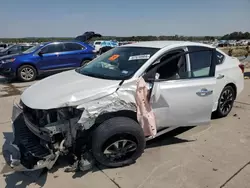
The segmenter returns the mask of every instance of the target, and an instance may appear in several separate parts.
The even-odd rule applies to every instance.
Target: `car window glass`
[[[175,51],[171,52],[169,52],[163,56],[154,63],[153,64],[149,69],[150,70],[156,66],[160,64],[158,63],[163,64],[156,70],[156,74],[157,72],[159,76],[158,79],[163,80],[168,80],[185,79],[189,77],[189,73],[187,72],[186,65],[186,56],[184,55],[179,55],[185,51],[181,50]],[[169,59],[173,57],[174,59],[171,60]],[[175,59],[174,57],[174,56],[176,56]]]
[[[17,52],[19,50],[19,46],[17,45],[13,46],[13,47],[8,50],[12,52]]]
[[[33,46],[21,46],[21,51],[25,51]]]
[[[78,73],[94,77],[106,79],[117,80],[122,80],[131,78],[138,69],[159,50],[158,48],[138,47],[122,47],[118,48],[114,48],[101,55],[93,60],[88,64],[76,70]]]
[[[63,44],[50,44],[48,45],[43,48],[42,48],[41,52],[44,54],[52,53],[61,52],[65,49],[64,48]]]
[[[84,48],[85,47],[81,45],[76,43],[65,43],[64,46],[65,46],[65,50],[63,51],[72,51],[83,50]]]
[[[224,60],[225,56],[216,50],[217,66],[218,64],[222,64],[223,60]]]
[[[210,48],[202,47],[190,47],[188,48],[191,53],[189,54],[190,60],[191,72],[192,78],[204,77],[208,77],[210,74],[210,69],[212,61],[212,50],[208,49]]]

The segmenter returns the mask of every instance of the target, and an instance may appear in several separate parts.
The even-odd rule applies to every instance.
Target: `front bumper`
[[[25,124],[23,116],[22,111],[18,105],[14,105],[13,110],[12,122],[13,130],[13,134],[14,138],[11,143],[6,141],[3,147],[3,151],[2,152],[6,162],[13,170],[18,171],[32,171],[44,168],[51,169],[57,160],[60,154],[60,151],[52,151],[45,146],[41,144],[42,140],[31,132]]]
[[[0,63],[0,75],[2,76],[14,78],[16,75],[15,71],[11,68],[9,67],[5,67],[5,64],[1,64],[1,61]]]

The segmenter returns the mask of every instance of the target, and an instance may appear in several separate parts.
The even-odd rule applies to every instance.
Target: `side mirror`
[[[37,53],[39,54],[38,55],[42,57],[43,56],[43,52],[41,51]]]

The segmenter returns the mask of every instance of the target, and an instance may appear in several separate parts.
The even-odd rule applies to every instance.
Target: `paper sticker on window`
[[[122,74],[128,74],[128,71],[124,70],[123,69]]]
[[[109,59],[111,61],[113,61],[117,59],[120,55],[116,54],[112,55]]]
[[[137,60],[148,59],[150,58],[150,54],[145,54],[143,55],[130,56],[129,58],[129,61],[133,60]]]

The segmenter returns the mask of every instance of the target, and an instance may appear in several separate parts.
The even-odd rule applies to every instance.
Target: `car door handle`
[[[217,79],[221,79],[224,78],[224,75],[220,74],[217,76]]]
[[[196,92],[197,95],[202,97],[205,96],[211,95],[213,92],[213,90],[208,90],[205,88],[201,89],[200,91]]]

